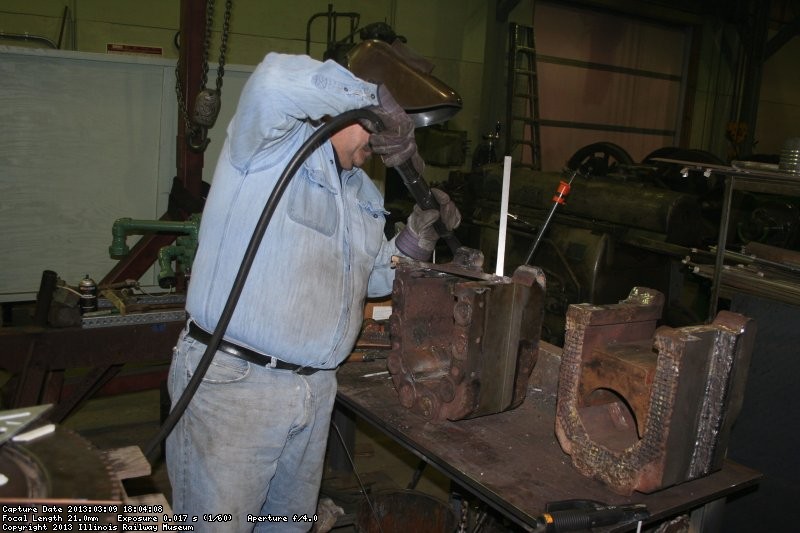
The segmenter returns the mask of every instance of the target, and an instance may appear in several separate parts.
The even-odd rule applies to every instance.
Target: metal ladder
[[[535,170],[541,170],[541,152],[539,126],[538,80],[533,27],[510,23],[509,28],[508,66],[506,112],[506,155],[511,156],[516,166],[526,167]]]

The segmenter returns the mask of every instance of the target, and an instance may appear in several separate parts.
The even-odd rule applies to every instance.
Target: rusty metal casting
[[[573,464],[582,474],[598,479],[620,494],[629,495],[634,491],[647,493],[709,474],[722,466],[731,427],[741,407],[746,377],[756,329],[752,320],[739,314],[721,311],[712,324],[679,328],[656,327],[664,302],[664,296],[656,290],[636,287],[621,304],[599,306],[587,304],[571,305],[567,314],[566,337],[561,364],[556,417],[556,434],[563,450],[571,456]]]
[[[453,263],[440,266],[405,259],[398,262],[392,296],[393,308],[390,325],[392,347],[387,362],[401,404],[431,421],[456,420],[500,412],[518,406],[524,399],[529,377],[537,358],[543,311],[545,284],[544,274],[536,267],[520,266],[511,278],[484,274],[478,270],[482,263],[473,257],[466,261],[456,259]]]

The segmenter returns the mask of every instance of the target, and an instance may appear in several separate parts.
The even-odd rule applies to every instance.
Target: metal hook
[[[208,138],[208,128],[200,126],[191,131],[189,136],[187,136],[187,143],[191,151],[198,153],[204,152],[210,142],[210,138]]]

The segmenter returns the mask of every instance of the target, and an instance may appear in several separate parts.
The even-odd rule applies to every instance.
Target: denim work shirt
[[[306,160],[290,182],[268,226],[225,335],[226,340],[293,364],[319,368],[335,368],[351,351],[362,325],[365,296],[389,295],[394,274],[389,262],[398,249],[384,237],[385,214],[382,196],[368,176],[358,167],[338,173],[332,144],[327,140]],[[202,217],[197,254],[191,271],[186,309],[194,321],[205,330],[213,333],[262,210],[281,173],[322,117],[377,104],[376,86],[361,80],[333,61],[321,63],[306,56],[293,56],[269,53],[246,83],[220,155]]]

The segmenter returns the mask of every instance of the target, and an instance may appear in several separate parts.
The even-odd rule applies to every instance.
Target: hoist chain
[[[230,19],[232,8],[232,0],[226,0],[226,7],[223,20],[223,24],[218,64],[218,72],[216,82],[216,90],[221,93],[223,82],[225,60],[226,60],[225,56],[227,51],[227,44],[230,26]]]
[[[179,109],[184,120],[187,140],[191,149],[198,152],[204,151],[208,144],[207,131],[215,122],[220,108],[224,71],[230,25],[230,19],[232,8],[232,0],[226,0],[226,4],[221,37],[216,83],[216,90],[207,89],[209,67],[208,62],[208,56],[210,48],[215,4],[215,0],[206,0],[206,29],[203,49],[201,82],[194,108],[194,116],[190,116],[187,103],[184,99],[180,73],[180,57],[176,67],[176,91]]]
[[[458,533],[466,533],[468,525],[469,513],[469,504],[466,499],[462,499],[461,506],[461,513],[457,530]]]

